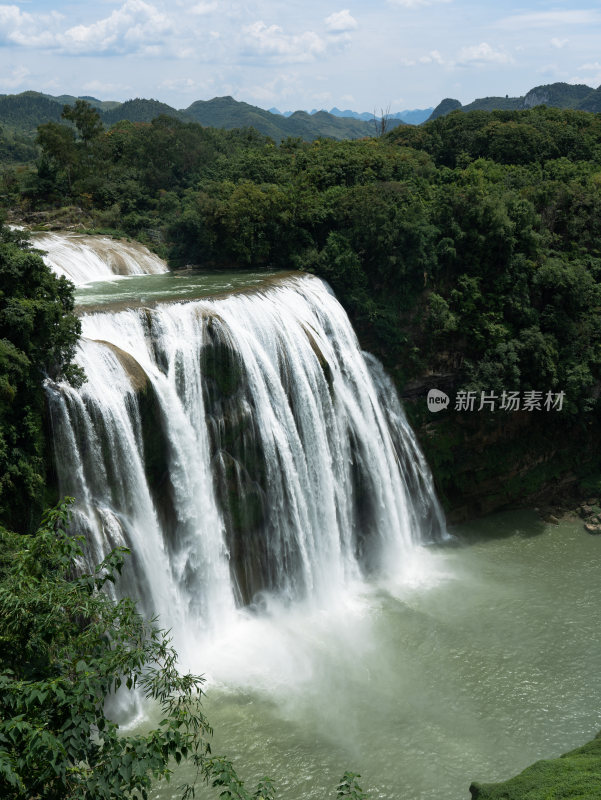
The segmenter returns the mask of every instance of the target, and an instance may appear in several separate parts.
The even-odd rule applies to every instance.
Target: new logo
[[[432,389],[428,392],[427,399],[427,403],[429,411],[436,413],[448,407],[450,400],[448,395],[437,389]]]

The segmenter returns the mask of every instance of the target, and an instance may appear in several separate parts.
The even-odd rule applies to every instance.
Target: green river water
[[[211,296],[218,296],[236,291],[256,290],[265,285],[276,275],[281,276],[288,273],[272,271],[239,271],[235,272],[221,271],[210,273],[190,270],[147,275],[117,276],[112,280],[94,282],[77,287],[75,294],[77,306],[80,313],[100,310],[107,311],[142,306],[151,307],[158,302],[182,302]]]
[[[266,774],[276,778],[279,797],[288,800],[335,798],[335,783],[346,769],[362,773],[362,785],[372,798],[461,800],[468,797],[470,780],[492,781],[508,778],[537,759],[554,757],[591,739],[601,726],[601,641],[598,633],[601,604],[601,538],[586,534],[579,521],[546,526],[531,512],[502,513],[455,529],[458,544],[424,551],[412,578],[396,586],[360,586],[336,608],[264,609],[261,615],[242,617],[240,626],[210,648],[196,669],[210,673],[206,710],[215,731],[213,752],[227,754],[251,783]],[[160,786],[155,798],[177,797],[172,786]],[[202,788],[200,797],[216,797],[219,792]]]

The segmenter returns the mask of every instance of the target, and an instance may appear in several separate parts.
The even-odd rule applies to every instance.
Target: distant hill
[[[339,139],[356,139],[375,135],[372,121],[342,117],[322,111],[312,114],[302,111],[297,111],[286,117],[234,99],[228,96],[205,101],[196,101],[186,109],[178,110],[156,100],[138,98],[119,103],[112,101],[100,101],[92,97],[84,98],[98,109],[104,125],[108,127],[119,121],[148,122],[163,113],[183,121],[193,121],[205,126],[229,129],[251,127],[277,141],[290,137],[298,137],[310,141],[320,137]],[[54,97],[36,92],[26,92],[16,95],[0,95],[0,124],[16,132],[34,136],[38,125],[49,121],[61,122],[62,105],[74,103],[77,98],[69,95]],[[389,128],[401,124],[400,120],[391,118]]]
[[[157,117],[163,114],[177,118],[183,121],[190,121],[185,112],[178,111],[170,106],[154,99],[149,99],[136,98],[117,105],[112,109],[101,114],[102,121],[107,128],[119,121],[126,120],[133,122],[150,122]]]
[[[289,134],[284,132],[287,126],[287,120],[269,112],[246,103],[235,101],[231,96],[225,96],[206,101],[199,100],[191,104],[184,112],[188,118],[205,126],[229,129],[249,127],[253,127],[260,132],[275,139],[280,140]]]
[[[586,99],[581,106],[582,109],[597,113],[601,112],[601,86],[595,90],[588,95],[587,95]],[[583,108],[586,103],[586,109]]]
[[[37,125],[52,121],[60,122],[61,118],[62,106],[56,102],[37,92],[25,92],[18,95],[0,95],[0,125],[32,136],[36,134]]]
[[[563,109],[574,109],[593,112],[601,112],[601,87],[594,89],[583,84],[575,85],[560,82],[556,83],[538,86],[530,90],[524,97],[488,97],[477,99],[467,105],[463,105],[456,99],[446,98],[435,108],[429,118],[431,120],[447,114],[456,109],[467,112],[474,110],[522,110],[541,105],[546,105]]]
[[[78,96],[66,95],[54,96],[45,94],[43,96],[63,106],[66,104],[73,105],[77,99],[82,99],[87,101],[91,105],[101,111],[108,111],[122,104],[118,101],[102,101],[90,96]]]
[[[235,99],[229,96],[197,101],[185,109],[176,109],[157,100],[138,98],[121,103],[114,101],[101,101],[93,97],[82,97],[97,108],[105,125],[110,126],[122,119],[145,124],[163,113],[183,121],[194,121],[204,126],[228,129],[251,127],[278,142],[288,137],[299,137],[307,141],[322,137],[337,139],[356,139],[375,135],[372,113],[338,109],[288,112],[282,114],[276,109],[266,110]],[[556,83],[534,87],[523,97],[483,97],[463,106],[457,99],[446,98],[434,109],[421,109],[407,110],[388,115],[388,130],[404,123],[415,125],[447,114],[455,110],[521,110],[544,104],[560,108],[601,112],[601,87],[594,89],[585,85]],[[0,125],[8,131],[33,138],[38,125],[51,121],[60,122],[63,104],[72,104],[77,98],[70,95],[52,96],[37,92],[30,91],[15,95],[0,95]]]
[[[298,137],[309,141],[323,136],[336,139],[356,139],[374,135],[374,127],[372,123],[364,120],[342,117],[324,111],[320,111],[310,114],[304,111],[297,111],[285,115],[275,110],[269,111],[235,100],[230,95],[206,101],[197,101],[183,111],[186,116],[204,125],[229,129],[252,126],[261,133],[279,141],[288,137]]]
[[[388,115],[390,120],[396,120],[409,124],[417,125],[427,120],[434,109],[431,107],[426,109],[421,109],[405,110],[393,113]],[[373,125],[374,112],[358,112],[347,109],[343,110],[333,107],[329,112],[331,115],[342,118],[350,118],[368,122]],[[274,114],[286,117],[292,116],[295,112],[289,111],[281,112],[277,108],[273,107],[268,110]],[[310,113],[312,115],[319,113],[317,109],[313,109]]]
[[[405,110],[388,114],[389,120],[398,120],[407,124],[418,125],[425,121],[430,115],[434,108],[431,107],[427,109],[421,109]],[[374,118],[374,112],[357,112],[349,110],[340,110],[335,107],[330,110],[330,114],[340,117],[349,117],[371,122]]]
[[[454,110],[462,108],[462,104],[458,100],[450,98],[444,98],[441,102],[433,111],[428,121],[433,120],[439,117],[444,116]]]

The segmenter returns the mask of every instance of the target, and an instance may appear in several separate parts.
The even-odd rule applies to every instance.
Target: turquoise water
[[[335,798],[335,785],[345,769],[362,773],[362,784],[372,798],[463,800],[472,780],[491,781],[507,778],[537,759],[556,756],[591,739],[601,726],[601,646],[598,627],[601,604],[601,538],[587,535],[578,521],[549,527],[529,512],[500,514],[456,529],[457,544],[424,551],[402,584],[354,586],[335,608],[304,607],[284,608],[268,602],[258,613],[241,613],[239,625],[206,649],[195,669],[208,675],[206,711],[215,732],[213,751],[227,754],[251,783],[266,774],[274,777],[283,800]],[[177,796],[173,785],[157,787],[155,798]],[[199,797],[216,797],[218,792],[202,787]]]

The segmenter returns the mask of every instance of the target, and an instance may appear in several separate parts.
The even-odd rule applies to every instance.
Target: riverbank
[[[592,741],[555,759],[538,761],[518,775],[510,780],[494,784],[473,783],[469,788],[473,800],[547,800],[558,798],[572,798],[582,800],[595,800],[601,797],[601,731]]]

